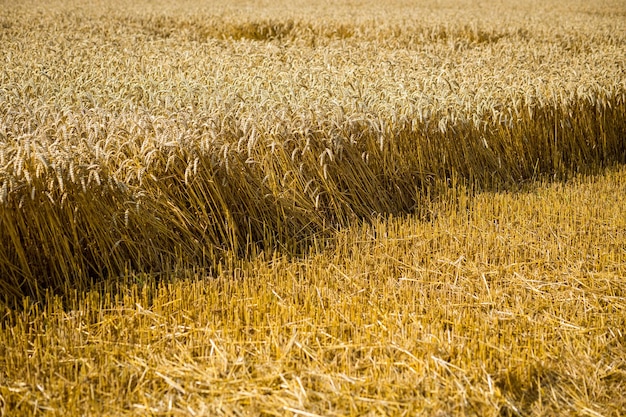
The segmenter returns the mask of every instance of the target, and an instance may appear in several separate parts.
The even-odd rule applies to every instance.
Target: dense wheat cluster
[[[137,2],[64,0],[15,2],[0,0],[0,300],[5,306],[0,353],[0,412],[208,414],[327,415],[424,413],[494,415],[558,414],[561,408],[582,415],[618,415],[625,411],[624,333],[626,254],[623,169],[615,168],[626,161],[626,5],[621,1],[379,1],[367,0],[338,4],[328,1],[143,1]]]
[[[0,189],[3,246],[0,256],[3,289],[9,294],[40,294],[42,285],[59,288],[130,270],[165,272],[179,264],[209,264],[227,251],[246,254],[254,246],[293,248],[298,243],[333,227],[374,214],[407,212],[419,205],[419,194],[435,182],[465,182],[480,189],[523,181],[542,173],[559,176],[624,160],[625,60],[626,31],[622,12],[586,11],[582,2],[555,9],[532,3],[519,10],[496,7],[477,9],[452,2],[449,8],[399,3],[380,10],[364,5],[337,9],[331,5],[252,8],[191,3],[169,8],[159,4],[130,9],[105,2],[98,6],[64,2],[51,5],[32,4],[3,7],[2,30]]]

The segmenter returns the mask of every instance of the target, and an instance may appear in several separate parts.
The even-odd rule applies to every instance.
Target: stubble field
[[[267,2],[97,2],[0,2],[0,415],[562,415],[619,416],[626,413],[626,124],[626,6],[621,2],[449,1]]]

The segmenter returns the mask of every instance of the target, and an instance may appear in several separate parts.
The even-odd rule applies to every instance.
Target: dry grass
[[[75,294],[71,299],[49,298],[42,305],[25,301],[22,311],[4,310],[0,343],[0,397],[5,415],[121,415],[510,415],[623,415],[626,410],[626,223],[626,169],[621,169],[596,178],[583,178],[567,185],[554,184],[523,193],[495,193],[471,197],[461,192],[430,208],[438,215],[425,223],[415,217],[382,219],[340,232],[333,245],[301,259],[289,259],[277,253],[259,255],[255,260],[225,262],[214,280],[200,275],[158,282],[151,276],[132,276],[140,282],[109,283],[106,289]]]
[[[462,0],[345,3],[318,1],[141,2],[60,0],[0,3],[0,414],[183,415],[626,415],[625,307],[626,245],[625,181],[626,145],[626,8],[622,1],[508,1],[480,3]]]

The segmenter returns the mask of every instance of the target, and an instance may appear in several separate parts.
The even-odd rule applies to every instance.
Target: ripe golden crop
[[[10,294],[37,294],[39,284],[56,287],[128,270],[162,271],[177,264],[209,262],[223,251],[250,253],[252,246],[281,246],[288,250],[316,235],[375,213],[409,212],[436,183],[464,183],[478,190],[510,186],[545,174],[561,178],[624,160],[625,66],[623,20],[601,11],[582,21],[584,3],[562,15],[558,9],[526,19],[530,5],[503,14],[499,9],[484,12],[462,3],[459,14],[434,5],[418,7],[403,3],[389,9],[341,7],[330,21],[328,5],[317,5],[312,16],[305,8],[268,6],[253,17],[238,5],[220,5],[222,13],[187,6],[175,12],[164,5],[113,12],[104,4],[73,8],[68,1],[42,7],[8,6],[3,13],[0,125],[0,207],[5,245],[0,256],[3,288]]]
[[[0,0],[0,326],[0,412],[94,413],[233,414],[239,412],[304,415],[409,414],[543,415],[560,412],[621,415],[625,400],[610,393],[623,387],[624,238],[623,169],[614,167],[626,161],[626,8],[622,1],[475,1],[459,0],[329,2],[317,0],[139,2],[62,0],[13,2]]]

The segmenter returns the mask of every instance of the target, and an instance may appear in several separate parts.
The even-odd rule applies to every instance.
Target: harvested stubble
[[[457,190],[427,208],[433,213],[428,223],[415,217],[377,219],[370,224],[346,229],[336,237],[334,245],[300,260],[290,260],[277,252],[246,261],[234,258],[222,264],[215,279],[189,276],[179,280],[160,281],[151,276],[135,276],[145,282],[108,283],[101,291],[77,292],[70,298],[49,297],[44,304],[25,301],[22,311],[3,309],[0,336],[0,409],[7,415],[295,415],[428,415],[531,416],[568,415],[618,417],[626,412],[626,173],[625,167],[598,177],[583,177],[566,185],[553,183],[521,193],[485,193],[474,197]]]

